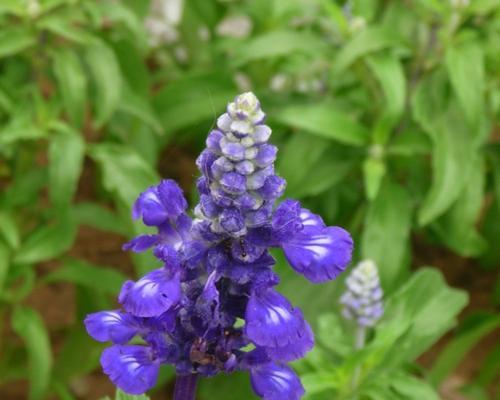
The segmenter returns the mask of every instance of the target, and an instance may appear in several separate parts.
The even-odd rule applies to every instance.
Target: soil
[[[450,285],[467,290],[470,296],[470,303],[460,317],[464,318],[477,310],[493,310],[490,296],[496,279],[493,272],[478,271],[478,266],[471,260],[465,259],[443,249],[432,247],[419,238],[414,238],[415,265],[431,265],[441,269]],[[39,286],[25,299],[25,304],[37,310],[42,316],[50,332],[51,345],[56,355],[60,351],[64,336],[64,328],[75,324],[75,291],[73,285],[59,283]],[[127,238],[81,225],[74,246],[68,254],[73,257],[83,259],[96,264],[112,266],[129,276],[133,277],[133,266],[129,255],[121,250],[121,246]],[[469,354],[452,375],[441,387],[441,395],[448,400],[463,400],[457,389],[472,378],[480,367],[488,352],[500,339],[500,332],[495,332],[484,339]],[[161,176],[177,179],[186,191],[190,189],[196,173],[194,162],[195,156],[188,145],[184,147],[169,146],[161,157],[159,168]],[[69,389],[78,400],[95,400],[107,395],[113,396],[114,387],[99,369],[92,373],[71,382]],[[98,189],[94,186],[97,181],[95,164],[86,159],[84,171],[79,185],[76,201],[86,201],[95,200],[98,196]],[[11,381],[0,388],[0,400],[27,400],[27,381]],[[420,358],[419,362],[425,366],[431,365],[437,354],[453,336],[449,333]],[[58,262],[41,263],[37,268],[37,276],[42,276],[58,267]],[[165,386],[152,399],[168,399],[168,393],[172,393],[172,382]],[[10,316],[5,315],[2,322],[7,326]],[[5,333],[16,340],[12,332]]]

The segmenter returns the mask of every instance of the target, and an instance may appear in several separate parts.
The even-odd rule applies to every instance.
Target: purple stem
[[[196,394],[196,390],[198,378],[198,374],[191,374],[187,375],[178,375],[176,379],[174,391],[174,400],[195,400]]]

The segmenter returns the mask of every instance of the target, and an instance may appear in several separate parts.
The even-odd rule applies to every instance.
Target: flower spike
[[[88,333],[97,341],[109,341],[114,344],[105,350],[101,358],[102,369],[118,387],[131,394],[143,393],[154,385],[160,364],[173,364],[179,378],[175,394],[194,391],[196,378],[241,370],[249,372],[253,390],[264,400],[300,399],[305,391],[297,375],[285,363],[302,357],[314,346],[314,335],[301,310],[294,306],[274,288],[279,282],[269,248],[280,247],[293,269],[315,283],[323,282],[336,278],[350,262],[353,245],[350,235],[343,228],[326,226],[321,217],[302,207],[298,201],[288,199],[277,205],[286,188],[286,181],[275,173],[274,162],[278,154],[278,148],[270,143],[271,128],[265,124],[265,115],[257,98],[252,92],[237,95],[218,119],[216,128],[209,133],[205,148],[196,161],[201,176],[196,183],[200,201],[194,208],[194,220],[186,214],[187,203],[179,186],[173,180],[164,180],[140,194],[133,208],[133,218],[141,218],[144,224],[156,229],[155,233],[136,237],[124,245],[124,249],[140,253],[150,248],[164,266],[150,272],[138,280],[125,282],[118,298],[123,310],[97,312],[88,316],[85,321]],[[139,346],[127,344],[134,337],[140,337],[144,345]]]

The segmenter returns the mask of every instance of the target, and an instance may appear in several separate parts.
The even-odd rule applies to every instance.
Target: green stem
[[[356,331],[355,342],[355,349],[358,350],[362,349],[364,347],[366,338],[366,327],[360,326],[359,325]],[[360,366],[357,366],[354,372],[352,379],[351,385],[353,390],[358,386],[361,372],[361,370]]]

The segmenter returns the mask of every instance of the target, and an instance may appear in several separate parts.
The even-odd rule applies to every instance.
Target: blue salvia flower
[[[383,294],[376,264],[370,260],[366,260],[359,263],[352,271],[346,280],[347,289],[341,298],[340,301],[343,306],[343,314],[345,318],[355,320],[358,325],[362,327],[373,327],[383,314],[384,309],[382,300]]]
[[[178,185],[173,180],[165,180],[141,193],[133,208],[133,218],[141,218],[145,225],[157,227],[157,234],[139,236],[125,245],[125,249],[140,252],[152,247],[154,254],[165,264],[161,269],[154,270],[135,282],[129,281],[124,284],[119,297],[123,310],[98,312],[88,316],[85,321],[89,334],[98,341],[111,341],[114,345],[104,350],[101,361],[104,371],[117,386],[128,393],[137,394],[145,392],[155,384],[160,364],[174,364],[178,376],[175,391],[176,399],[192,399],[197,377],[239,370],[248,370],[255,393],[265,400],[299,399],[304,391],[299,379],[286,363],[301,357],[313,347],[313,334],[300,309],[292,306],[286,298],[273,288],[280,280],[273,270],[275,261],[268,251],[272,247],[281,247],[292,268],[316,284],[333,279],[346,268],[351,259],[353,243],[349,233],[338,227],[327,227],[321,217],[302,207],[298,201],[286,200],[276,207],[276,201],[285,189],[285,180],[275,174],[274,165],[277,148],[267,142],[272,131],[264,122],[265,116],[254,93],[243,93],[227,106],[227,111],[217,121],[217,127],[208,135],[206,148],[198,158],[197,164],[202,174],[197,183],[200,199],[192,219],[186,213],[187,203]],[[142,337],[143,345],[127,344],[136,336]]]

